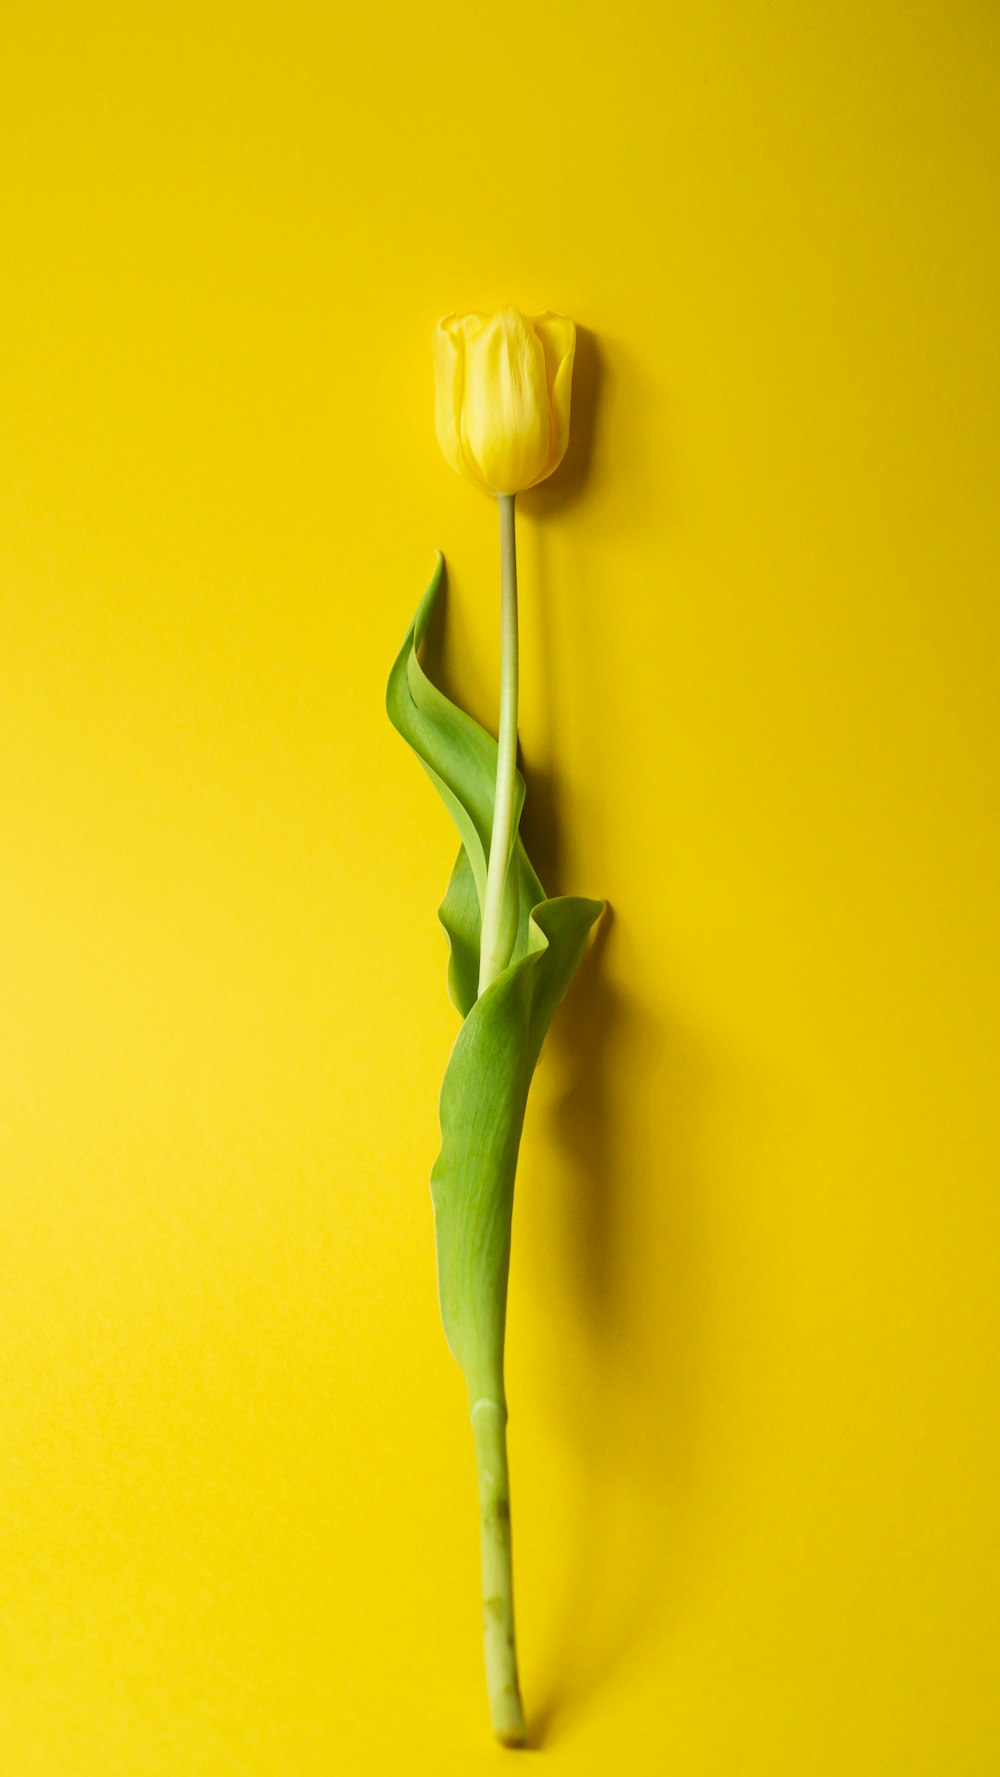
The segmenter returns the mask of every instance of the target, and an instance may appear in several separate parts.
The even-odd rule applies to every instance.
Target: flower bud
[[[528,318],[510,306],[493,315],[448,315],[438,322],[434,334],[436,432],[443,454],[454,469],[491,494],[515,495],[548,477],[561,462],[568,442],[572,370],[577,332],[572,319],[553,313]]]

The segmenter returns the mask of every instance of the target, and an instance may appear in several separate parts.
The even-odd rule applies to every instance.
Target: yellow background
[[[982,0],[536,5],[98,4],[10,8],[0,79],[0,551],[2,1335],[0,1339],[1,1767],[13,1777],[296,1777],[496,1771],[481,1676],[474,1471],[461,1382],[438,1325],[427,1173],[436,1148],[436,1094],[454,1029],[435,914],[456,845],[444,810],[383,714],[384,678],[441,545],[451,566],[443,680],[491,722],[498,664],[496,512],[444,465],[433,439],[429,333],[441,311],[502,304],[566,310],[581,326],[573,442],[563,472],[520,507],[526,839],[549,889],[608,895],[615,913],[561,1013],[536,1084],[519,1178],[508,1338],[515,1546],[524,1690],[542,1767],[566,1773],[962,1777],[1000,1769],[996,1691],[998,980],[998,14]]]

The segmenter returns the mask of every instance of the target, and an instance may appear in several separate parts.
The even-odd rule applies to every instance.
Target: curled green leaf
[[[568,987],[603,902],[575,897],[547,899],[518,834],[514,840],[504,888],[503,916],[509,964],[477,999],[481,923],[492,822],[497,750],[494,738],[431,683],[417,658],[441,584],[444,558],[439,555],[432,578],[391,672],[386,708],[393,724],[416,753],[455,821],[462,844],[439,914],[450,943],[448,990],[464,1020],[450,1057],[440,1096],[441,1149],[432,1171],[440,1302],[446,1337],[467,1378],[471,1401],[503,1401],[503,1347],[514,1181],[529,1085],[551,1017]],[[519,816],[525,788],[519,773],[516,805]]]

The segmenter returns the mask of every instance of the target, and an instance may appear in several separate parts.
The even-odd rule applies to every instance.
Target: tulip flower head
[[[436,430],[441,450],[452,467],[492,495],[515,495],[550,476],[564,457],[569,435],[571,383],[577,328],[569,318],[552,312],[528,318],[511,306],[493,315],[448,315],[439,321],[434,332]]]

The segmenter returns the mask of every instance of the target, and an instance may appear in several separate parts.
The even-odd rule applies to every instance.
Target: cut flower
[[[448,315],[439,321],[434,331],[435,415],[438,443],[451,466],[490,494],[515,495],[552,475],[564,456],[569,436],[571,384],[577,330],[569,317],[549,312],[528,318],[511,306],[493,314]]]

